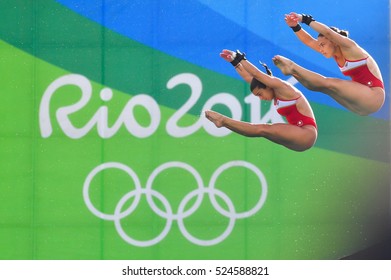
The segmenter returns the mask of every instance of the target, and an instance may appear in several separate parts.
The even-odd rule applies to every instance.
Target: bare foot
[[[293,67],[294,63],[292,61],[285,57],[278,55],[277,55],[272,59],[275,65],[281,70],[284,75],[292,75],[293,71]]]
[[[206,110],[205,113],[206,118],[215,124],[215,126],[219,128],[223,126],[223,122],[224,116],[216,112],[210,110]]]

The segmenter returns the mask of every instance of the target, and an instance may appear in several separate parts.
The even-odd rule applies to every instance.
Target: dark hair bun
[[[336,27],[331,27],[329,28],[341,35],[347,37],[349,36],[349,32],[346,30],[342,30]]]

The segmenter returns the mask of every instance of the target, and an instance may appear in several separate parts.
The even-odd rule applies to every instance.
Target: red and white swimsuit
[[[298,98],[290,100],[284,100],[277,98],[274,99],[274,104],[276,108],[277,111],[280,115],[285,117],[289,124],[295,125],[300,127],[306,125],[311,125],[317,128],[316,122],[314,118],[306,116],[300,113],[297,108],[296,104],[298,100],[302,96],[298,97]]]
[[[352,61],[345,59],[345,63],[342,67],[338,65],[343,75],[348,76],[354,81],[370,87],[380,87],[384,89],[384,83],[371,73],[367,65],[367,63],[368,57],[360,60]]]

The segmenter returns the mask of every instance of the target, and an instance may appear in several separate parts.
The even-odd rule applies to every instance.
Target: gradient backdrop
[[[253,0],[243,1],[211,0],[165,1],[139,0],[135,1],[13,0],[0,2],[0,226],[0,259],[339,259],[370,246],[387,235],[390,218],[390,75],[389,4],[387,0],[366,1],[318,0],[289,1]],[[274,55],[281,54],[310,69],[328,76],[343,77],[335,64],[301,44],[284,22],[284,14],[292,11],[311,14],[319,21],[349,30],[352,37],[376,59],[383,74],[387,96],[385,105],[379,112],[365,118],[348,112],[329,97],[296,85],[306,95],[312,106],[319,126],[319,137],[315,147],[303,153],[297,153],[262,139],[245,138],[214,127],[202,117],[202,110],[211,108],[239,119],[254,122],[283,122],[267,102],[262,102],[251,96],[248,87],[218,54],[224,48],[245,50],[249,59],[267,62],[276,76],[288,80],[270,61]]]

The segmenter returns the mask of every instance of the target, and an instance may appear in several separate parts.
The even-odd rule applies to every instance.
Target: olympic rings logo
[[[116,229],[123,240],[132,245],[142,247],[152,246],[163,240],[169,232],[174,221],[176,221],[183,236],[192,243],[202,246],[211,246],[219,243],[229,236],[233,229],[237,219],[241,219],[249,217],[258,212],[264,205],[267,195],[267,184],[264,174],[254,165],[245,161],[238,160],[227,162],[216,169],[211,178],[209,184],[205,187],[202,179],[199,173],[189,164],[182,162],[174,161],[165,163],[159,166],[152,172],[147,181],[145,188],[142,188],[140,181],[136,173],[129,167],[121,163],[115,162],[110,162],[104,163],[94,168],[87,176],[83,186],[83,197],[87,207],[94,215],[102,219],[113,221]],[[260,197],[254,207],[247,211],[236,213],[232,200],[222,191],[215,188],[215,184],[218,178],[223,172],[232,167],[244,167],[252,171],[258,177],[260,185],[261,191]],[[98,210],[92,203],[89,195],[90,185],[93,179],[99,172],[111,168],[121,170],[129,175],[134,182],[135,188],[126,194],[121,198],[116,206],[113,214],[104,213]],[[145,195],[148,203],[152,210],[160,217],[166,219],[165,227],[160,234],[154,238],[149,240],[137,240],[129,236],[124,230],[121,224],[122,219],[132,214],[138,205],[143,194]],[[224,232],[219,236],[213,239],[205,240],[200,239],[192,235],[186,228],[184,224],[184,219],[195,213],[200,206],[206,194],[207,194],[212,205],[217,212],[229,219],[228,225]],[[175,168],[184,169],[194,176],[198,186],[198,188],[187,194],[180,202],[177,212],[175,213],[166,197],[152,188],[155,178],[161,173],[170,168]],[[228,211],[220,206],[215,197],[219,197],[227,205]],[[165,209],[163,210],[158,207],[154,201],[153,197],[159,200]],[[194,198],[196,198],[194,203],[188,210],[185,206]],[[133,198],[133,202],[124,210],[122,209],[127,202]]]

